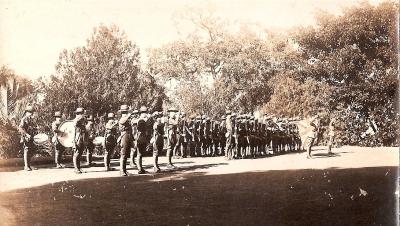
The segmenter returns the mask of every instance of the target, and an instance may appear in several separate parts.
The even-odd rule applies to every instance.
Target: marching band
[[[54,152],[56,168],[64,168],[61,162],[62,154],[67,147],[72,149],[75,173],[82,173],[80,164],[82,154],[86,151],[86,160],[88,167],[92,166],[92,156],[96,147],[104,150],[104,165],[105,171],[113,170],[110,165],[111,158],[115,150],[119,150],[120,162],[120,176],[128,176],[126,165],[130,156],[130,167],[137,167],[137,174],[148,173],[143,169],[142,160],[144,153],[153,153],[153,172],[157,173],[161,171],[158,163],[159,155],[166,149],[167,168],[176,168],[172,161],[173,158],[224,156],[226,160],[251,158],[308,150],[307,157],[311,159],[311,147],[315,139],[317,129],[319,125],[318,116],[314,117],[302,124],[298,118],[279,118],[266,114],[260,117],[256,117],[251,114],[237,114],[228,110],[221,118],[211,118],[205,115],[192,115],[188,116],[174,108],[169,108],[166,114],[155,111],[150,114],[146,107],[142,106],[139,110],[131,110],[128,105],[121,105],[118,111],[120,116],[118,120],[113,112],[107,113],[107,120],[104,127],[103,136],[98,136],[94,128],[95,122],[93,115],[86,115],[85,109],[80,107],[75,110],[75,119],[62,121],[62,114],[58,111],[54,113],[55,120],[51,125],[53,134],[52,141]],[[28,106],[22,119],[19,128],[24,151],[24,170],[31,171],[30,158],[35,141],[36,128],[31,122],[33,107]]]

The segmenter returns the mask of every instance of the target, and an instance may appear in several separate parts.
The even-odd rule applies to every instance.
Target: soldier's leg
[[[137,164],[138,174],[144,174],[145,172],[144,168],[143,170],[142,161],[142,156],[144,153],[146,149],[147,145],[145,144],[138,144],[137,155]]]
[[[137,147],[133,147],[132,149],[131,147],[130,154],[130,166],[131,168],[135,168],[137,164],[136,165],[135,158],[137,154]]]
[[[127,156],[130,150],[130,148],[125,146],[122,146],[120,150],[120,175],[123,176],[128,176],[126,168],[127,158]]]
[[[75,171],[75,173],[79,174],[83,172],[81,170],[80,167],[80,158],[82,153],[81,152],[83,148],[78,146],[73,149],[73,163]]]
[[[62,145],[56,145],[55,148],[55,159],[56,167],[59,168],[63,168],[62,164],[61,163],[63,149],[64,148],[60,146]]]
[[[90,147],[89,145],[86,149],[87,156],[86,154],[86,159],[87,165],[90,165],[88,166],[92,165],[92,158],[94,147],[90,145]]]
[[[29,171],[33,170],[31,168],[30,160],[31,150],[31,148],[29,146],[24,144],[24,170]]]

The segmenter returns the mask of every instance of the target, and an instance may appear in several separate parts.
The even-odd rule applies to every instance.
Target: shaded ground
[[[396,225],[396,187],[397,169],[394,165],[398,160],[386,159],[387,164],[383,164],[382,156],[398,156],[393,154],[371,152],[382,166],[370,167],[354,162],[357,168],[345,168],[340,165],[357,156],[353,161],[369,163],[366,158],[359,158],[358,155],[371,155],[371,153],[348,152],[342,150],[340,156],[329,158],[322,152],[315,153],[318,158],[306,161],[303,154],[295,154],[262,159],[227,162],[219,158],[199,158],[180,160],[180,170],[155,175],[133,176],[122,178],[113,175],[107,178],[86,178],[96,174],[103,174],[96,172],[83,174],[80,180],[68,180],[41,186],[7,191],[0,193],[0,218],[7,219],[0,222],[12,225]],[[21,172],[6,173],[22,178]],[[36,174],[46,174],[46,170],[36,170]],[[308,164],[314,164],[316,169],[307,169]],[[305,169],[295,168],[291,163]],[[71,169],[64,169],[62,175]],[[6,177],[5,172],[0,179]],[[291,168],[285,170],[279,168]]]

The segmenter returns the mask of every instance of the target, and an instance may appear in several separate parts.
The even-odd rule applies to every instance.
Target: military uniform
[[[84,111],[83,108],[77,108],[76,112],[75,110],[76,116],[74,120],[75,126],[74,142],[73,147],[73,162],[75,170],[75,173],[79,173],[78,174],[82,173],[80,165],[81,154],[82,155],[85,148],[86,142],[86,123],[85,119],[83,115]]]
[[[94,147],[93,141],[96,136],[94,125],[93,116],[89,116],[87,120],[86,129],[87,136],[86,151],[87,155],[86,156],[87,165],[90,166],[93,164],[92,161],[92,156],[94,151],[95,145]]]
[[[331,120],[329,126],[329,130],[328,134],[329,138],[328,145],[328,154],[332,154],[332,147],[335,141],[335,127],[336,119],[334,118],[332,119]]]
[[[154,172],[160,172],[160,169],[158,165],[158,157],[161,152],[162,152],[164,144],[164,126],[161,120],[162,119],[158,117],[155,122],[153,126],[153,136],[152,140],[153,150],[153,156]]]
[[[120,172],[121,176],[128,176],[126,169],[126,166],[127,158],[131,150],[134,146],[133,140],[132,127],[130,120],[130,115],[128,114],[128,110],[129,110],[127,105],[122,105],[119,111],[122,113],[121,117],[118,123],[119,125],[119,129],[120,135],[117,141],[120,147]]]
[[[137,121],[137,136],[135,137],[137,150],[137,164],[138,174],[142,174],[145,173],[145,172],[142,166],[142,160],[143,156],[147,149],[150,143],[149,130],[148,132],[149,123],[147,113],[147,108],[145,107],[141,107],[139,111],[140,115],[138,120]],[[151,130],[153,127],[153,125],[151,125]]]
[[[307,151],[307,158],[312,158],[311,153],[311,149],[315,139],[316,139],[318,134],[317,133],[319,125],[319,120],[318,116],[315,116],[310,119],[310,121],[309,126],[313,128],[309,134],[307,134],[307,138],[305,142],[305,147]]]
[[[177,122],[175,113],[178,111],[174,109],[169,109],[168,111],[170,115],[168,119],[167,142],[167,148],[168,168],[174,168],[176,167],[172,164],[172,160],[173,152],[177,144],[177,130],[178,122]]]
[[[108,120],[105,126],[105,131],[103,144],[102,144],[105,151],[104,156],[104,166],[106,171],[107,171],[111,170],[110,166],[111,156],[117,144],[117,126],[118,122],[114,120],[114,113],[109,113],[107,116]]]
[[[52,126],[51,124],[53,134],[52,141],[54,147],[55,159],[56,168],[63,168],[63,165],[61,164],[62,154],[65,149],[63,145],[62,146],[58,139],[58,133],[60,132],[58,129],[62,121],[61,120],[61,112],[55,112],[54,117],[55,115],[56,120],[52,122]]]
[[[31,160],[32,154],[34,147],[33,139],[36,132],[36,127],[33,122],[31,116],[33,113],[33,107],[29,106],[28,106],[25,111],[25,115],[24,116],[21,120],[19,126],[19,131],[21,134],[21,138],[20,142],[21,142],[23,146],[24,160],[24,170],[28,171],[32,171],[31,164]]]

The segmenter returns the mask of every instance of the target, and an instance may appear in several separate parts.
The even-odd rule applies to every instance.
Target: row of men
[[[129,165],[137,167],[139,174],[145,173],[142,164],[142,157],[145,152],[153,152],[153,172],[161,172],[158,163],[158,155],[166,148],[169,168],[174,168],[172,161],[173,156],[183,157],[190,156],[210,156],[223,155],[228,159],[253,157],[288,151],[296,151],[301,149],[301,142],[296,125],[286,120],[273,120],[272,117],[264,116],[261,120],[249,115],[237,115],[229,111],[219,120],[212,120],[206,116],[186,117],[186,113],[180,113],[175,109],[169,109],[167,116],[159,112],[148,113],[146,107],[141,107],[139,111],[130,112],[128,105],[122,105],[119,110],[120,116],[118,121],[114,113],[108,113],[107,121],[101,146],[104,150],[104,163],[106,171],[110,170],[110,160],[114,150],[119,148],[120,160],[120,171],[123,176],[127,176],[126,167],[128,156],[132,157]],[[75,130],[73,150],[73,162],[76,173],[82,173],[79,160],[86,149],[87,164],[91,165],[92,154],[95,147],[93,141],[97,135],[95,130],[92,116],[85,117],[85,112],[83,108],[77,108],[75,112]],[[20,129],[23,136],[24,150],[25,170],[31,170],[29,153],[32,146],[32,125],[29,120],[33,110],[30,106],[21,122]],[[61,112],[56,112],[52,128],[54,135],[52,140],[55,148],[55,161],[58,168],[62,168],[61,157],[65,149],[56,137],[60,134],[59,127],[62,122]]]

